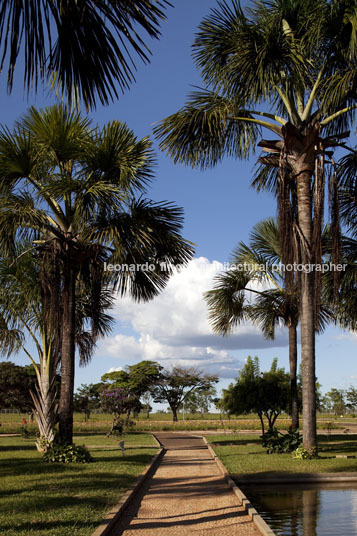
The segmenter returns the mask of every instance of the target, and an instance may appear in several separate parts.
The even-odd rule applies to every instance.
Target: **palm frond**
[[[208,306],[208,317],[214,332],[221,335],[227,335],[231,333],[236,326],[248,319],[245,291],[251,280],[250,276],[245,273],[238,270],[230,270],[215,277],[214,289],[203,294]]]
[[[87,151],[85,160],[83,161],[85,174],[95,174],[96,180],[99,178],[120,188],[123,193],[132,193],[135,191],[145,191],[146,187],[153,177],[152,169],[155,163],[155,158],[152,149],[152,144],[148,137],[138,139],[125,123],[118,121],[112,121],[106,125],[100,130],[93,132],[91,149]]]
[[[250,112],[240,105],[239,100],[234,98],[228,99],[216,93],[202,90],[192,93],[186,105],[178,112],[161,121],[154,129],[154,134],[160,140],[160,148],[169,154],[175,163],[182,163],[204,169],[215,165],[226,155],[238,158],[246,158],[252,152],[261,129],[256,124],[236,118],[253,118]]]
[[[93,227],[92,240],[98,241],[111,250],[111,254],[107,261],[109,263],[124,265],[127,269],[112,274],[112,283],[122,296],[127,292],[136,300],[146,300],[150,299],[163,289],[174,270],[175,266],[182,267],[193,257],[193,245],[180,236],[183,219],[183,214],[181,209],[170,203],[154,203],[144,199],[140,199],[131,203],[128,212],[117,213],[106,219],[99,219]],[[143,266],[152,265],[153,269],[132,271],[128,268],[132,266]]]
[[[281,84],[282,75],[291,80],[295,81],[299,79],[308,80],[309,63],[304,60],[298,37],[295,37],[292,31],[286,31],[284,25],[288,23],[284,17],[284,10],[281,4],[279,10],[268,9],[268,3],[256,4],[256,9],[247,10],[245,15],[238,0],[233,0],[230,6],[226,1],[218,1],[218,8],[211,10],[211,14],[201,22],[193,47],[196,63],[207,86],[226,95],[238,97],[249,106],[259,103],[262,99],[271,98],[272,89],[277,84]]]
[[[117,84],[122,92],[134,81],[135,64],[132,57],[136,57],[145,62],[149,61],[149,50],[143,39],[143,34],[158,39],[160,23],[165,20],[165,8],[171,4],[166,0],[127,0],[121,3],[114,0],[92,2],[84,0],[74,2],[69,0],[55,3],[47,0],[19,2],[15,0],[5,0],[0,6],[0,71],[8,61],[8,87],[11,92],[13,84],[14,73],[19,54],[24,52],[24,78],[28,91],[33,87],[37,88],[39,79],[47,81],[55,89],[72,101],[83,100],[87,108],[95,108],[97,98],[103,104],[108,104],[110,100],[118,97]]]

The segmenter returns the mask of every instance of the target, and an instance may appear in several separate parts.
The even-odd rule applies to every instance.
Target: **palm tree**
[[[19,55],[24,55],[24,79],[28,90],[36,88],[40,78],[71,101],[83,100],[87,108],[95,108],[97,97],[103,105],[118,97],[116,83],[123,92],[135,80],[134,73],[136,68],[133,57],[137,57],[145,63],[149,62],[150,51],[144,40],[144,35],[154,39],[160,37],[159,24],[165,20],[165,9],[171,4],[166,0],[128,0],[121,2],[114,0],[98,0],[94,2],[87,0],[74,1],[68,0],[45,0],[33,2],[19,2],[15,0],[3,0],[0,7],[0,72],[7,63],[8,89],[12,91],[14,72]]]
[[[297,378],[297,328],[299,321],[299,303],[298,282],[295,278],[294,286],[286,289],[284,285],[285,281],[281,260],[281,247],[277,222],[271,218],[260,222],[253,228],[249,247],[241,241],[232,254],[231,267],[227,272],[220,274],[215,278],[215,286],[213,290],[207,292],[205,296],[209,309],[209,315],[214,331],[221,335],[226,335],[232,332],[235,326],[244,321],[251,321],[260,328],[267,339],[275,339],[275,326],[283,325],[288,328],[289,338],[289,356],[291,408],[292,425],[296,430],[299,425]],[[323,305],[318,316],[317,330],[322,331],[326,322],[331,320],[332,313],[327,307]]]
[[[33,258],[28,248],[19,246],[16,251],[19,260],[16,264],[3,258],[0,267],[0,319],[1,324],[0,339],[1,353],[7,357],[21,350],[27,355],[35,369],[37,380],[36,392],[31,392],[36,412],[35,417],[38,424],[41,440],[52,442],[55,436],[54,429],[57,419],[56,384],[56,374],[59,358],[59,353],[55,347],[55,335],[47,331],[45,325],[42,321],[41,290],[39,283],[39,265]],[[27,344],[29,340],[34,344],[39,363],[36,362],[35,356]]]
[[[296,282],[294,288],[284,289],[284,274],[281,270],[281,247],[277,223],[272,218],[258,223],[253,229],[249,246],[241,242],[233,252],[230,270],[216,277],[214,289],[205,294],[209,310],[209,317],[215,332],[224,335],[231,333],[236,325],[247,320],[258,325],[267,339],[275,339],[275,327],[281,323],[289,329],[289,354],[291,409],[292,425],[296,430],[299,425],[297,378],[297,327],[299,320],[299,302]],[[250,297],[254,300],[252,304]]]
[[[323,198],[327,178],[336,197],[333,151],[336,146],[344,146],[344,141],[349,135],[348,128],[353,122],[356,106],[356,0],[257,0],[245,13],[237,0],[231,2],[221,1],[201,23],[193,47],[195,60],[205,85],[204,89],[195,91],[183,109],[161,121],[154,132],[161,141],[161,149],[167,152],[174,161],[203,168],[214,166],[226,155],[246,159],[257,146],[268,153],[262,160],[266,165],[277,167],[279,180],[278,197],[282,244],[294,252],[294,260],[299,263],[318,265],[321,261],[321,239],[324,207]],[[303,390],[303,432],[305,449],[316,448],[315,351],[315,311],[319,302],[319,272],[302,273],[300,304]],[[336,255],[338,251],[338,219],[333,217]],[[275,140],[260,139],[263,130],[273,133]],[[291,253],[283,249],[283,262],[291,258]],[[292,199],[293,191],[297,199]]]
[[[148,138],[138,140],[125,124],[115,121],[105,126],[102,130],[91,128],[89,120],[63,106],[54,106],[40,111],[32,108],[17,123],[12,132],[5,128],[0,134],[0,244],[4,255],[13,257],[16,241],[20,238],[28,239],[41,259],[41,277],[44,317],[50,331],[56,333],[57,326],[61,325],[61,391],[59,413],[60,441],[72,442],[74,370],[75,366],[76,284],[85,281],[88,297],[86,306],[91,322],[91,334],[96,339],[99,330],[98,319],[101,291],[105,286],[116,290],[122,295],[128,292],[135,300],[149,300],[160,292],[171,275],[175,265],[185,264],[193,254],[192,246],[179,234],[182,224],[182,210],[169,203],[153,203],[143,198],[135,199],[135,192],[143,194],[152,174],[153,156]],[[105,263],[122,266],[121,271],[105,272]],[[140,270],[148,262],[152,270]]]
[[[38,258],[32,254],[31,244],[17,244],[16,262],[3,259],[0,263],[0,352],[7,357],[21,350],[27,355],[33,365],[37,379],[36,389],[30,392],[34,403],[35,415],[40,435],[37,445],[43,450],[55,437],[54,428],[58,420],[58,409],[56,375],[60,359],[60,352],[58,346],[60,335],[59,329],[55,333],[49,330],[43,314],[43,295],[40,282],[40,271],[41,265]],[[76,291],[78,304],[77,310],[75,343],[80,357],[80,364],[86,364],[90,359],[95,347],[95,340],[90,332],[86,331],[85,326],[88,319],[87,295],[84,283],[79,281]],[[112,305],[112,296],[103,290],[101,298],[98,325],[98,335],[103,336],[110,330],[112,319],[104,311]],[[31,348],[28,342],[32,342],[35,347],[38,360],[38,364]],[[62,307],[59,302],[57,306]]]

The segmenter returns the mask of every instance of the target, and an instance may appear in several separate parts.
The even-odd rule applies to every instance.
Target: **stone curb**
[[[332,473],[298,473],[296,474],[283,475],[275,476],[269,476],[269,475],[257,477],[251,476],[238,475],[233,474],[232,476],[237,483],[244,484],[283,484],[310,483],[340,483],[357,482],[357,473],[338,473],[340,474]]]
[[[158,447],[163,448],[162,444],[160,442],[156,436],[153,433],[151,434],[155,442]]]
[[[129,487],[118,503],[112,507],[111,511],[107,515],[91,536],[104,536],[108,534],[113,527],[119,520],[125,510],[141,488],[147,478],[151,476],[159,464],[165,452],[165,449],[159,445],[161,448],[159,452],[154,456],[150,464],[145,469],[138,478],[135,484]]]
[[[244,508],[250,518],[264,536],[275,536],[275,534],[269,526],[259,514],[256,510],[251,504],[249,500],[239,488],[230,476],[225,466],[217,456],[213,449],[204,436],[202,438],[208,449],[211,455],[219,469],[224,476],[227,483],[239,500],[241,504]]]

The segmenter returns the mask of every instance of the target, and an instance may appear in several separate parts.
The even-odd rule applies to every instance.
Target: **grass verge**
[[[328,436],[318,436],[319,452],[319,459],[305,460],[294,459],[291,454],[267,454],[261,443],[260,439],[256,436],[239,435],[221,436],[215,435],[207,436],[207,441],[212,444],[217,455],[225,465],[229,473],[237,475],[248,474],[263,475],[269,473],[314,473],[357,472],[357,435],[332,435]],[[335,458],[336,455],[355,455],[356,459]]]
[[[1,536],[54,536],[88,536],[99,524],[112,504],[116,504],[128,487],[133,484],[158,450],[154,447],[140,447],[136,445],[151,445],[152,437],[146,434],[129,434],[125,437],[126,455],[122,456],[116,440],[109,438],[86,436],[75,437],[75,443],[88,446],[94,459],[94,464],[48,464],[43,462],[35,447],[33,438],[7,437],[0,438],[0,451],[1,503],[0,516]]]

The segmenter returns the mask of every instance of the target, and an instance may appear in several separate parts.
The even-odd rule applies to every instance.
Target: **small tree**
[[[231,384],[228,388],[223,391],[223,399],[222,406],[231,414],[248,414],[252,412],[257,413],[260,419],[263,435],[265,431],[264,416],[268,421],[268,429],[272,430],[279,414],[283,411],[287,411],[289,404],[289,375],[282,369],[277,367],[277,358],[274,359],[271,368],[269,372],[260,373],[259,360],[257,356],[253,359],[249,356],[245,365],[240,373],[239,377],[235,385]]]
[[[346,392],[346,398],[347,402],[346,406],[353,411],[356,411],[357,405],[357,389],[352,386],[350,386]]]
[[[212,384],[209,388],[191,392],[185,402],[187,410],[191,413],[196,413],[200,411],[203,417],[205,413],[208,413],[211,403],[214,403],[214,397],[216,394],[216,389]]]
[[[126,390],[130,395],[136,399],[136,404],[129,405],[127,409],[127,421],[129,420],[131,412],[137,413],[141,410],[140,398],[150,394],[150,391],[155,383],[159,380],[162,368],[157,362],[145,360],[134,365],[125,367],[125,370],[115,371],[104,374],[100,379],[112,388],[121,388]]]
[[[346,406],[344,396],[344,392],[345,391],[334,388],[330,388],[332,389],[325,395],[331,400],[332,410],[336,416],[337,415],[344,414],[346,410]]]
[[[128,413],[138,402],[137,396],[131,394],[128,390],[118,387],[114,388],[108,388],[102,391],[101,396],[101,404],[104,409],[113,415],[112,426],[108,436],[112,434],[114,430],[122,431],[124,424],[128,425],[128,419],[125,420],[125,424],[121,419],[121,416]]]
[[[153,408],[152,407],[150,404],[151,399],[151,395],[149,391],[142,396],[142,399],[144,403],[144,408],[146,412],[146,418],[149,419],[150,417],[150,413],[151,413]]]
[[[96,388],[96,385],[92,384],[87,385],[83,383],[74,395],[74,411],[83,412],[85,415],[85,419],[88,420],[92,411],[96,409],[100,408],[100,394]]]
[[[36,376],[34,368],[31,366],[26,366],[24,367],[16,365],[13,363],[8,361],[0,363],[0,409],[14,409],[20,412],[32,412],[33,408],[32,400],[30,394],[30,389],[34,389],[36,382]]]
[[[214,383],[218,382],[218,377],[216,376],[205,374],[200,370],[193,367],[187,368],[177,366],[169,370],[163,371],[157,385],[153,387],[152,392],[153,392],[154,402],[163,403],[168,402],[173,415],[173,422],[177,422],[177,411],[181,404],[186,401],[188,397],[193,391],[198,394],[211,388]]]

